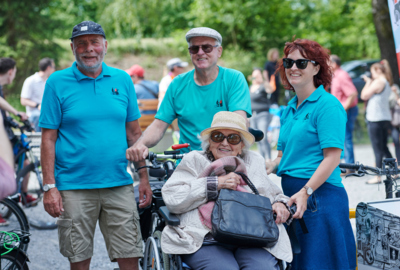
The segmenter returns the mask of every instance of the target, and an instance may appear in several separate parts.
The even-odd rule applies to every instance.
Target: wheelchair
[[[139,210],[142,238],[145,243],[144,248],[144,256],[140,263],[143,270],[190,270],[191,268],[182,262],[181,257],[175,254],[166,254],[162,252],[161,245],[161,235],[162,231],[166,225],[173,226],[178,226],[180,222],[179,218],[175,215],[169,212],[162,198],[161,189],[164,183],[172,174],[176,166],[175,162],[168,160],[160,163],[159,159],[178,159],[183,158],[184,154],[181,154],[177,151],[165,151],[163,155],[155,154],[150,152],[148,159],[152,165],[143,166],[137,170],[145,167],[149,168],[149,175],[157,180],[149,181],[153,192],[151,205],[148,208]],[[291,265],[282,261],[279,261],[280,270],[291,270]],[[294,245],[292,239],[294,234],[289,231],[294,253],[299,254],[299,244]],[[181,145],[177,145],[172,148],[177,150]],[[295,208],[290,211],[296,212]]]

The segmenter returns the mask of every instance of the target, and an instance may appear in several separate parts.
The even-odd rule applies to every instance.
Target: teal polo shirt
[[[343,107],[336,97],[325,91],[322,84],[296,109],[298,98],[296,96],[291,100],[281,116],[281,129],[277,149],[283,152],[282,158],[278,168],[277,175],[281,176],[284,174],[294,177],[307,179],[311,178],[323,159],[323,149],[328,148],[337,148],[342,149],[341,159],[343,155],[345,136],[345,131],[347,118],[346,113]],[[339,167],[337,167],[329,177],[326,182],[339,187],[343,187],[341,180]]]
[[[103,63],[101,74],[95,79],[84,75],[77,68],[74,62],[71,67],[54,73],[47,80],[43,97],[39,124],[42,128],[59,130],[55,148],[55,176],[57,188],[61,190],[90,189],[105,188],[133,184],[132,177],[126,172],[127,162],[125,153],[128,146],[126,134],[126,123],[136,120],[140,117],[136,96],[132,80],[126,72],[110,67]]]
[[[155,117],[156,118],[165,122],[171,124],[174,119],[178,118],[178,125],[180,129],[180,143],[190,143],[192,150],[201,150],[200,133],[205,129],[210,127],[214,116],[217,112],[224,111],[233,111],[242,110],[246,112],[249,118],[251,115],[251,106],[250,95],[248,85],[243,74],[237,70],[226,68],[219,66],[219,72],[217,78],[210,85],[200,86],[195,83],[193,70],[178,76],[173,79],[166,92],[165,96]],[[185,153],[189,149],[182,149]]]

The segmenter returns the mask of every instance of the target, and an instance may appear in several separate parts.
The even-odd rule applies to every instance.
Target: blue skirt
[[[328,183],[323,183],[309,198],[307,202],[307,209],[303,215],[309,234],[303,234],[299,223],[296,224],[296,232],[301,248],[301,253],[294,256],[293,263],[293,270],[319,270],[328,269],[347,270],[356,268],[356,251],[355,238],[351,226],[349,218],[349,206],[347,193],[344,188],[335,186]],[[286,175],[282,175],[282,186],[284,194],[290,197],[303,188],[309,179],[297,178]]]

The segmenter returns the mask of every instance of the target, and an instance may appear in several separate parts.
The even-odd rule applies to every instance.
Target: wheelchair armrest
[[[160,214],[165,221],[166,225],[175,226],[181,225],[180,224],[180,219],[174,214],[170,213],[166,206],[161,206],[163,207],[160,207],[158,211],[159,211]]]

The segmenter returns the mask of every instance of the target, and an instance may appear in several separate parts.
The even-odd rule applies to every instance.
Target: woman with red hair
[[[293,218],[304,218],[309,232],[305,235],[298,225],[296,233],[299,239],[301,247],[301,253],[294,256],[293,269],[338,269],[343,270],[356,268],[356,250],[354,237],[349,220],[349,212],[348,197],[341,181],[339,165],[344,150],[345,130],[347,117],[344,108],[336,98],[326,91],[332,81],[332,72],[329,66],[329,51],[314,41],[303,39],[298,39],[285,44],[284,57],[279,64],[279,70],[284,88],[292,90],[297,94],[289,103],[281,118],[281,131],[278,143],[278,157],[271,162],[266,163],[268,173],[275,172],[282,177],[282,186],[284,194],[291,197],[289,204],[297,203],[297,211]]]

